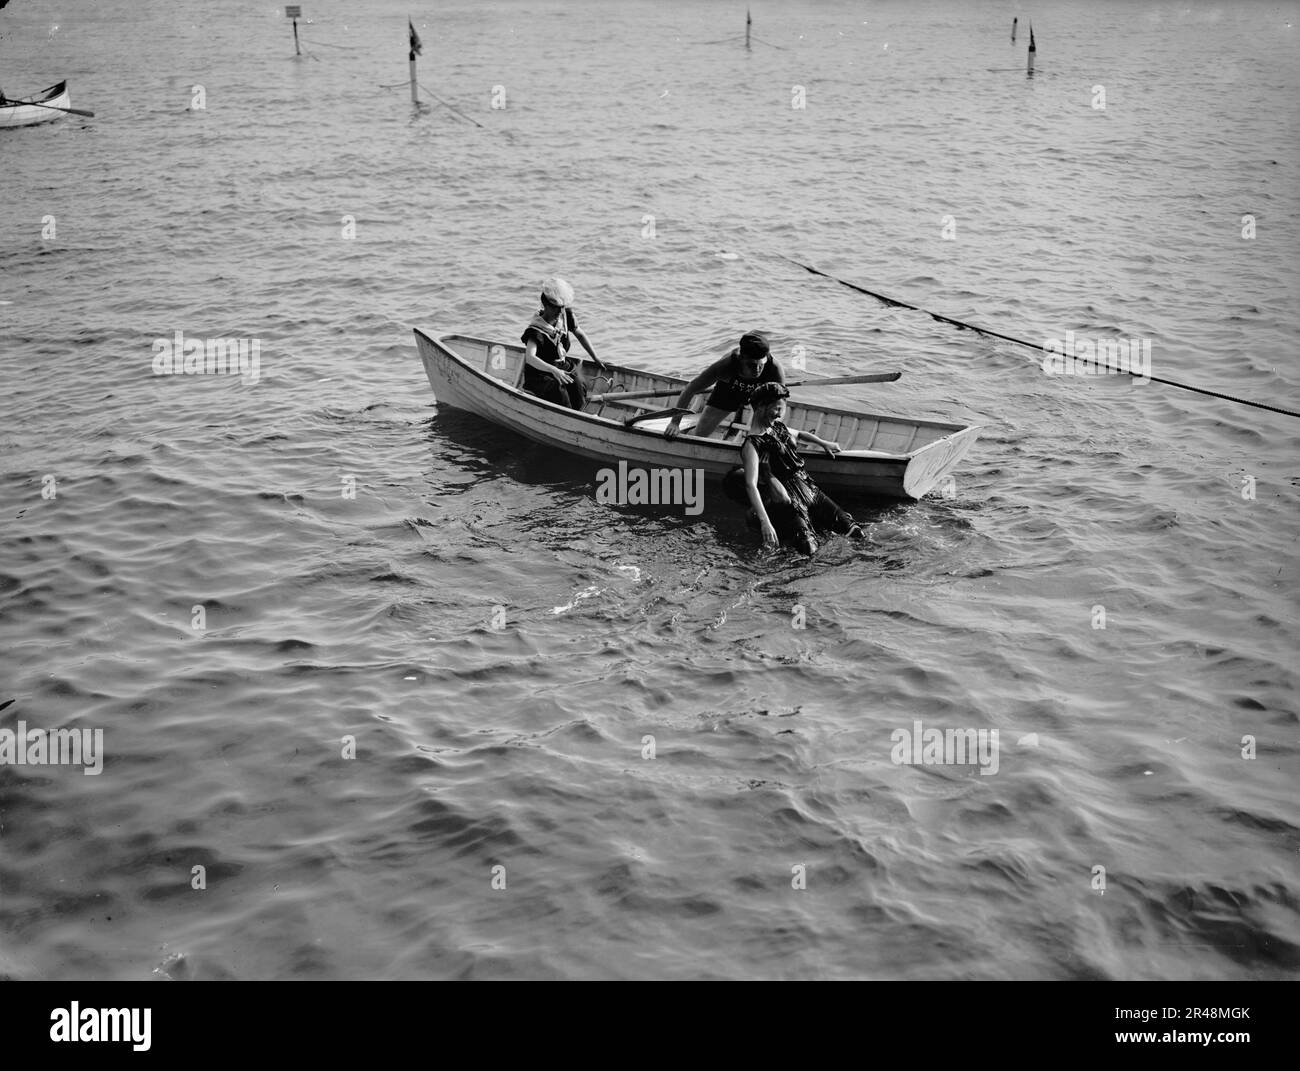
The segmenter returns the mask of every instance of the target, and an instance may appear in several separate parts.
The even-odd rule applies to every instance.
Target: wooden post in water
[[[1018,21],[1018,17],[1013,17],[1013,24],[1011,34],[1011,42],[1014,43],[1016,39],[1017,25]]]
[[[410,86],[412,102],[418,106],[418,88],[416,62],[416,56],[422,53],[422,44],[408,15],[409,47],[408,59],[409,63]]]
[[[287,17],[291,19],[295,44],[295,56],[301,56],[297,26],[297,20],[301,15],[301,5],[286,5],[285,12]]]
[[[751,51],[751,46],[750,39],[752,19],[749,9],[747,7],[746,30],[746,49]]]
[[[1028,66],[1027,73],[1029,77],[1033,77],[1036,52],[1036,46],[1031,23],[1030,28],[1031,35],[1028,50]]]

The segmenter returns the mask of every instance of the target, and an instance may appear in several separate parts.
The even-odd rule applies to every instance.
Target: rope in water
[[[983,335],[997,338],[1050,354],[1054,353],[1044,346],[934,312],[894,298],[835,276],[781,254],[776,254],[780,258],[809,272],[832,281],[852,290],[872,297],[891,307],[904,308],[931,316],[934,320]],[[1300,419],[1300,412],[1168,379],[1145,375],[1141,377],[1161,384],[1244,405]],[[1092,358],[1072,358],[1081,363],[1104,364]],[[1138,374],[1120,369],[1125,374],[1133,376]]]
[[[471,123],[480,129],[488,129],[482,124],[455,108],[455,107],[438,96],[421,84],[418,85],[419,89],[424,92],[444,106],[454,114]]]
[[[702,45],[733,44],[746,40],[744,35],[734,35],[727,38],[706,41],[692,42],[688,42]],[[787,46],[780,46],[752,35],[752,40],[756,42],[778,50],[784,51],[789,50]]]
[[[482,124],[457,109],[452,105],[427,89],[423,84],[417,83],[419,90],[427,94],[454,114],[481,129],[489,129]],[[380,84],[379,88],[389,89],[410,86],[409,80],[397,83],[387,84]]]
[[[339,50],[350,50],[357,51],[362,50],[363,46],[348,46],[333,44],[328,42],[312,39],[310,43],[316,47],[327,47]],[[300,34],[300,40],[305,43],[307,40],[304,34]]]

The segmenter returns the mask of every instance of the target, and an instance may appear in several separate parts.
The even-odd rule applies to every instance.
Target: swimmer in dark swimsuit
[[[772,383],[755,388],[750,402],[754,416],[742,450],[743,469],[733,469],[724,482],[728,496],[740,499],[740,485],[757,518],[765,547],[779,544],[777,526],[784,530],[780,534],[809,556],[819,548],[813,529],[827,530],[863,539],[864,533],[854,519],[815,485],[795,447],[801,437],[821,447],[831,458],[841,449],[838,443],[826,441],[810,432],[789,429],[782,421],[788,391],[783,385]]]
[[[695,395],[713,387],[704,409],[690,434],[706,438],[722,423],[745,408],[754,389],[762,383],[784,383],[784,371],[771,355],[767,339],[760,332],[749,332],[740,339],[739,346],[704,370],[684,388],[676,403],[678,408],[687,409]],[[678,435],[682,414],[678,414],[670,422],[664,433],[668,439]]]

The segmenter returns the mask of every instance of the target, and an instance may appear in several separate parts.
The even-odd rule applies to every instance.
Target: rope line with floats
[[[925,314],[937,321],[948,324],[962,330],[970,330],[982,335],[1007,341],[1051,355],[1058,354],[1042,345],[940,314],[894,298],[835,276],[782,254],[774,254],[812,274],[825,278],[856,292],[872,297],[891,307],[903,308]],[[1164,385],[1300,419],[1300,412],[1160,377],[1143,374],[1139,377]],[[1072,355],[1071,359],[1079,363],[1092,363],[1133,377],[1139,374],[1092,358],[1077,357]]]

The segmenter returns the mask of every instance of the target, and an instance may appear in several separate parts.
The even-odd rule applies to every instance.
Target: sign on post
[[[293,30],[295,45],[295,55],[300,57],[301,53],[298,36],[297,25],[297,19],[301,17],[301,5],[286,5],[285,10],[286,17],[292,19]]]

